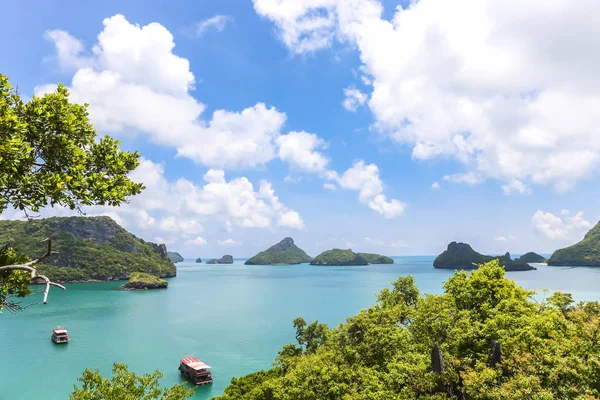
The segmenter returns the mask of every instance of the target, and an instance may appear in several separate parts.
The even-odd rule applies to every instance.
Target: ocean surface
[[[413,275],[422,293],[440,293],[444,282],[453,271],[433,269],[433,257],[395,257],[395,264],[358,267],[314,267],[306,264],[295,266],[243,266],[244,260],[235,260],[234,265],[216,265],[196,264],[192,259],[178,264],[178,276],[169,280],[169,289],[143,292],[129,292],[114,290],[123,282],[76,284],[67,285],[66,292],[52,287],[47,305],[34,305],[21,314],[12,315],[5,311],[0,317],[0,400],[66,400],[84,368],[97,368],[108,377],[113,362],[126,363],[134,372],[143,373],[159,369],[165,374],[161,384],[166,385],[182,382],[177,369],[180,357],[194,355],[213,367],[214,384],[198,388],[194,399],[208,399],[222,393],[231,378],[269,367],[281,346],[294,341],[293,318],[302,317],[309,322],[316,320],[334,326],[375,302],[375,294],[400,276]],[[507,276],[526,288],[559,290],[572,293],[576,300],[600,300],[600,268],[570,267],[548,267],[540,264],[537,271],[509,272]],[[52,328],[63,324],[69,331],[71,343],[60,346],[53,345],[50,339]],[[40,294],[25,301],[41,301]]]

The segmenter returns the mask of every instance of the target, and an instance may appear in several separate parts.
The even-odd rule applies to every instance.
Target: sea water
[[[214,384],[198,388],[194,399],[208,399],[222,393],[231,378],[269,367],[283,344],[294,342],[293,318],[302,317],[309,322],[316,320],[335,326],[362,309],[375,303],[375,294],[400,276],[413,275],[421,293],[440,293],[444,282],[453,271],[433,269],[432,264],[434,257],[395,257],[395,264],[351,267],[324,267],[305,264],[293,266],[245,266],[242,260],[235,260],[234,265],[206,265],[188,261],[177,264],[178,276],[170,279],[168,290],[142,291],[116,291],[121,282],[70,284],[65,292],[52,287],[47,305],[35,305],[16,315],[5,312],[0,316],[0,400],[66,400],[77,379],[85,368],[98,368],[104,376],[109,376],[113,362],[125,363],[138,374],[160,369],[164,375],[160,383],[169,386],[182,381],[178,369],[180,357],[194,355],[212,367]],[[529,289],[571,292],[576,300],[600,300],[600,268],[539,266],[537,271],[509,272],[506,276]],[[64,325],[69,331],[71,342],[66,345],[54,345],[49,338],[56,325]],[[27,302],[41,301],[41,294],[23,300]]]

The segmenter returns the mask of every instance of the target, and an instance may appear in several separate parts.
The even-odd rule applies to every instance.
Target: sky
[[[147,189],[120,208],[88,207],[86,215],[108,215],[142,239],[161,243],[187,257],[231,255],[246,258],[288,236],[311,255],[336,247],[394,255],[436,255],[451,241],[464,241],[486,254],[537,252],[545,254],[577,242],[598,220],[600,144],[600,18],[596,0],[422,0],[418,1],[364,0],[214,0],[147,1],[1,0],[0,69],[25,98],[54,91],[58,82],[69,86],[72,102],[89,104],[90,118],[99,133],[119,138],[123,150],[141,152],[141,165],[130,176]],[[69,210],[45,208],[40,217],[73,215]],[[0,218],[24,218],[18,211],[7,210]]]

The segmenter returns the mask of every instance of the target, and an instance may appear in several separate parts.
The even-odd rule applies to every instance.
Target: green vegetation
[[[495,259],[469,274],[465,271],[458,271],[444,283],[444,293],[440,295],[420,295],[412,277],[400,277],[390,289],[383,289],[377,297],[377,304],[363,311],[332,330],[317,321],[307,325],[301,318],[295,321],[297,344],[285,345],[275,360],[273,368],[234,379],[219,400],[285,400],[360,399],[433,400],[467,398],[473,400],[531,399],[538,400],[565,399],[592,400],[600,396],[600,302],[574,303],[570,295],[558,292],[540,302],[532,300],[533,292],[523,289],[504,276],[505,271]]]
[[[153,275],[145,273],[139,272],[131,272],[128,283],[121,286],[121,288],[125,290],[136,290],[159,289],[166,289],[168,286],[168,282]]]
[[[54,281],[126,280],[132,272],[145,272],[162,277],[176,276],[176,266],[167,258],[165,246],[143,241],[128,232],[107,216],[100,217],[56,217],[45,219],[22,221],[0,221],[0,245],[9,245],[20,253],[34,259],[44,253],[46,244],[39,241],[50,236],[53,238],[54,249],[59,253],[43,261],[37,266],[38,271]]]
[[[514,260],[517,261],[528,263],[543,263],[548,262],[546,258],[536,253],[532,252],[529,252]]]
[[[233,257],[230,255],[225,255],[218,259],[212,259],[207,262],[207,264],[232,264],[233,262]]]
[[[587,233],[582,241],[574,245],[554,252],[548,261],[548,265],[559,266],[600,266],[600,222]]]
[[[332,250],[328,250],[320,254],[312,260],[311,265],[326,265],[339,266],[362,265],[368,265],[368,261],[359,255],[358,255],[351,250],[333,249]]]
[[[21,308],[18,303],[11,300],[14,298],[22,298],[31,294],[30,288],[31,274],[26,271],[0,271],[0,313],[4,307],[13,312],[19,311]],[[5,246],[0,249],[0,266],[20,264],[30,261],[27,257],[18,253],[13,248]]]
[[[481,264],[489,262],[495,259],[499,260],[500,265],[504,267],[506,271],[520,271],[535,270],[536,268],[532,267],[525,262],[518,260],[512,260],[509,252],[502,256],[489,256],[483,255],[473,250],[470,245],[463,243],[451,242],[448,246],[446,250],[435,259],[433,265],[436,268],[451,269],[476,269]]]
[[[190,398],[194,395],[194,389],[188,386],[184,383],[175,385],[168,389],[164,389],[159,386],[159,380],[164,375],[158,370],[151,374],[138,375],[128,370],[127,366],[123,364],[115,363],[112,371],[113,375],[110,380],[101,376],[99,370],[94,370],[86,369],[78,380],[81,384],[80,388],[76,386],[74,391],[69,398],[71,400],[136,400],[140,399],[147,400],[182,400]]]
[[[167,255],[170,260],[174,263],[183,262],[184,260],[184,259],[179,253],[175,252],[167,252]]]
[[[97,140],[96,132],[89,121],[87,107],[70,103],[68,89],[59,84],[56,92],[39,97],[34,96],[26,104],[11,87],[7,77],[0,74],[0,213],[10,205],[19,210],[36,212],[47,204],[64,206],[74,209],[87,205],[120,205],[130,196],[139,194],[144,186],[133,182],[126,176],[139,165],[139,154],[119,151],[119,142],[107,136]]]
[[[308,255],[301,249],[295,245],[293,239],[290,237],[286,237],[282,241],[259,253],[245,262],[246,265],[277,265],[309,263],[313,258]]]
[[[392,258],[378,254],[372,253],[357,253],[357,255],[363,258],[368,261],[369,264],[392,264],[395,262]]]

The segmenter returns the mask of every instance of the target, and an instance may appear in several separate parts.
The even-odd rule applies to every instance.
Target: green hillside
[[[368,265],[368,261],[364,258],[350,250],[335,249],[331,249],[323,252],[313,259],[310,265],[327,265],[340,266],[363,265]]]
[[[245,262],[246,265],[259,265],[294,264],[307,263],[312,261],[312,257],[306,254],[303,250],[296,246],[292,238],[286,236],[282,241],[259,253]]]
[[[587,233],[582,241],[574,245],[554,252],[548,261],[548,265],[561,266],[600,266],[600,222]]]

